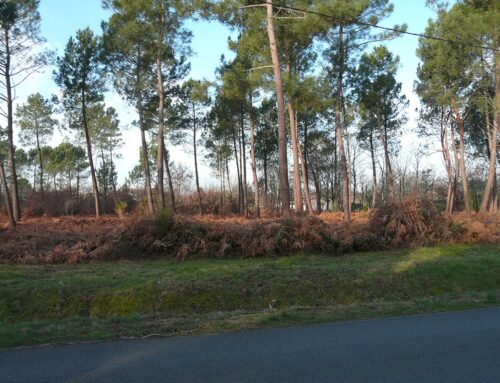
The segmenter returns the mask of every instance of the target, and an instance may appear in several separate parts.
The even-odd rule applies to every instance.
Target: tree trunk
[[[492,202],[490,205],[490,213],[494,213],[492,214],[498,213],[498,207],[499,209],[498,200],[497,182],[497,178],[495,173],[494,183],[493,184],[492,198]]]
[[[196,111],[195,105],[193,102],[192,106],[193,114],[193,150],[194,156],[195,178],[198,197],[199,207],[199,214],[201,215],[203,214],[202,201],[201,193],[199,183],[198,163],[197,158],[197,136]]]
[[[15,221],[19,220],[21,215],[20,202],[18,188],[16,167],[15,164],[15,152],[13,136],[13,101],[11,81],[11,62],[10,43],[9,32],[6,28],[4,31],[5,41],[5,50],[4,54],[5,60],[5,83],[6,93],[7,115],[7,126],[6,130],[7,136],[7,142],[8,150],[7,157],[10,179],[10,194],[12,202],[12,206],[13,216]]]
[[[8,216],[8,229],[12,229],[16,226],[16,222],[14,218],[12,207],[9,190],[4,169],[3,163],[4,162],[0,161],[0,175],[6,208]]]
[[[458,184],[460,176],[460,166],[457,149],[456,147],[454,131],[453,126],[450,126],[451,137],[453,153],[454,156],[455,172],[453,184],[453,194],[456,198],[457,194]]]
[[[165,167],[167,175],[167,178],[169,186],[169,191],[170,207],[173,214],[177,213],[176,212],[175,192],[174,194],[174,192],[172,179],[170,170],[169,161],[169,154],[164,144],[163,148]]]
[[[103,204],[102,209],[104,214],[108,213],[107,200],[107,192],[108,182],[107,175],[109,171],[109,169],[105,162],[105,160],[104,151],[102,147],[100,148],[101,156],[102,180],[102,187],[101,191],[103,196]]]
[[[451,215],[453,210],[454,198],[453,181],[453,177],[451,159],[448,144],[447,124],[445,120],[442,111],[441,124],[441,141],[444,161],[447,174],[448,178],[448,188],[447,193],[446,208],[445,210],[447,215]]]
[[[299,214],[303,213],[303,202],[301,188],[301,183],[299,165],[298,144],[297,131],[297,127],[295,119],[295,111],[292,100],[291,101],[290,96],[287,103],[288,109],[292,148],[293,166],[293,185],[295,208],[295,212]],[[290,69],[288,65],[287,66],[289,75],[290,77]]]
[[[246,157],[246,147],[244,127],[244,111],[242,108],[241,117],[241,152],[242,158],[241,162],[242,166],[243,182],[243,191],[244,213],[245,217],[248,217],[248,184],[247,180]]]
[[[337,137],[335,134],[333,138],[334,139],[333,152],[334,150],[333,157],[333,169],[332,192],[332,210],[334,210],[334,203],[336,202],[338,208],[340,209],[340,205],[339,202],[340,198],[338,190],[339,189],[338,184],[338,165],[337,142]]]
[[[353,184],[352,165],[351,167],[352,161],[351,155],[350,140],[350,135],[348,130],[346,127],[345,140],[346,138],[347,154],[347,166],[348,176],[349,198],[349,215],[351,215],[352,211],[352,204],[355,191],[351,187]],[[343,113],[345,113],[344,107],[343,109]]]
[[[151,184],[151,177],[149,159],[148,150],[145,131],[144,120],[144,109],[142,101],[142,95],[140,87],[141,83],[141,64],[142,59],[141,52],[139,49],[136,64],[136,77],[135,82],[136,88],[137,102],[136,107],[139,118],[139,126],[141,135],[142,155],[144,165],[145,187],[147,199],[148,207],[148,212],[150,216],[153,216],[155,212],[154,205],[153,194]]]
[[[226,156],[224,163],[225,161],[225,164],[226,178],[229,195],[229,199],[232,203],[233,202],[232,187],[231,188],[230,177],[230,173],[229,169],[228,160]]]
[[[42,152],[39,140],[38,127],[37,125],[36,140],[37,150],[39,159],[40,175],[40,189],[42,196],[42,201],[45,202],[45,197],[43,181],[43,173],[44,175],[43,168],[43,163]]]
[[[274,31],[273,16],[273,9],[272,0],[268,0],[266,4],[267,12],[267,27],[273,67],[278,108],[278,140],[279,162],[279,186],[282,216],[290,216],[290,203],[287,160],[287,153],[286,130],[285,118],[284,101],[282,79],[278,53]]]
[[[471,214],[471,210],[469,200],[469,194],[467,178],[465,164],[464,131],[464,127],[463,122],[460,111],[455,107],[455,113],[459,129],[459,138],[460,154],[460,158],[461,176],[464,196],[464,200],[466,212],[467,216]]]
[[[388,192],[389,199],[394,199],[394,177],[389,155],[388,142],[387,127],[386,123],[382,124],[381,117],[381,109],[379,105],[377,112],[377,117],[378,127],[380,134],[380,139],[383,145],[384,155],[385,168],[386,172],[386,184]]]
[[[343,93],[343,77],[344,57],[343,52],[344,48],[343,43],[343,27],[341,24],[339,31],[340,69],[337,78],[337,90],[335,108],[335,115],[336,135],[340,154],[342,179],[342,202],[344,214],[344,222],[350,222],[349,191],[349,184],[347,162],[344,146],[342,133],[341,120],[342,103]]]
[[[163,165],[165,148],[164,147],[164,88],[160,54],[159,52],[156,60],[157,72],[157,82],[159,101],[159,109],[158,111],[159,121],[157,140],[158,151],[157,158],[157,170],[158,174],[157,177],[159,200],[160,204],[160,208],[165,208],[164,181],[164,170]]]
[[[139,98],[137,106],[139,117],[139,126],[141,134],[142,153],[144,165],[145,185],[146,192],[148,205],[148,212],[150,216],[154,215],[155,211],[154,206],[153,195],[151,185],[151,179],[149,161],[148,151],[146,138],[144,126],[144,120],[142,102],[141,98]]]
[[[494,123],[492,127],[490,121],[489,108],[486,114],[486,123],[487,141],[489,145],[489,151],[488,149],[489,159],[489,164],[487,181],[485,187],[479,211],[480,213],[484,213],[488,211],[490,202],[492,199],[492,192],[494,180],[496,172],[496,146],[497,142],[496,138],[497,134],[496,130],[496,123]]]
[[[257,172],[255,155],[254,136],[255,124],[253,112],[253,105],[252,90],[250,90],[249,97],[249,112],[250,134],[250,147],[251,165],[253,178],[254,194],[254,201],[255,217],[260,219],[260,207],[259,188]]]
[[[296,113],[295,116],[295,135],[297,138],[297,143],[298,155],[304,180],[304,191],[307,208],[309,214],[313,215],[314,211],[312,205],[310,195],[308,181],[308,175],[306,158],[303,154],[300,143],[298,140],[298,118]],[[299,181],[300,179],[300,172],[299,174]],[[307,133],[306,136],[307,138]]]
[[[233,141],[234,153],[236,164],[237,171],[238,185],[238,206],[240,210],[241,210],[243,202],[243,187],[241,174],[240,169],[240,163],[238,160],[238,156],[239,154],[237,148],[235,133],[234,128],[232,134]]]
[[[85,93],[82,89],[82,108],[83,128],[84,128],[88,157],[91,174],[93,189],[95,205],[95,210],[96,218],[99,218],[101,214],[101,208],[99,192],[97,180],[94,165],[92,152],[92,148],[90,136],[88,128],[87,116],[86,105],[86,98]]]
[[[493,118],[493,124],[490,124],[489,107],[486,113],[486,131],[488,132],[489,152],[489,169],[488,176],[480,208],[480,212],[483,213],[487,211],[489,202],[491,199],[491,204],[494,204],[496,199],[496,195],[492,193],[493,186],[495,182],[496,175],[497,139],[497,134],[499,133],[500,125],[500,53],[497,51],[494,52],[495,72],[495,104]]]
[[[270,209],[269,204],[269,199],[268,180],[267,158],[265,155],[263,162],[264,182],[264,206],[267,214],[269,214]]]
[[[375,156],[373,140],[373,129],[371,129],[370,134],[369,143],[370,141],[370,151],[372,166],[372,195],[371,208],[376,208],[377,202],[377,178],[376,167]]]
[[[319,177],[317,173],[317,171],[312,170],[312,173],[314,182],[316,198],[316,210],[318,214],[321,213],[322,208],[321,201],[321,192],[320,188]]]

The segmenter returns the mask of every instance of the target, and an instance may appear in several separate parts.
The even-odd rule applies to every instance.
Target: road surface
[[[0,382],[104,382],[108,383],[147,382],[326,382],[500,382],[500,308],[495,308],[459,312],[422,315],[276,329],[270,329],[202,336],[123,341],[15,350],[0,352]]]

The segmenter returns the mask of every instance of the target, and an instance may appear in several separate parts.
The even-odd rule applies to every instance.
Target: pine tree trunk
[[[167,179],[169,187],[169,191],[170,207],[173,214],[177,213],[176,212],[175,192],[174,192],[172,179],[170,170],[169,159],[169,154],[164,144],[163,146],[163,150],[166,173],[167,173]]]
[[[151,184],[151,178],[149,162],[149,158],[146,138],[144,126],[144,120],[142,102],[141,98],[139,98],[137,106],[139,117],[139,126],[141,134],[142,153],[144,165],[145,185],[148,207],[148,212],[150,216],[154,215],[155,211],[154,206],[153,196]]]
[[[349,203],[350,199],[349,194],[349,181],[347,164],[347,160],[344,147],[342,132],[341,121],[343,90],[343,81],[344,57],[343,52],[344,48],[343,43],[343,26],[340,26],[339,35],[340,66],[340,68],[337,79],[337,90],[335,108],[335,116],[336,134],[340,155],[342,182],[342,202],[344,214],[343,218],[344,222],[350,222],[350,210]]]
[[[43,176],[44,172],[43,171],[43,163],[42,152],[39,140],[38,127],[37,125],[36,140],[37,150],[39,159],[40,175],[40,191],[42,195],[42,201],[45,202],[45,197],[43,181]]]
[[[82,108],[83,126],[85,135],[87,150],[88,158],[91,174],[93,190],[94,195],[95,209],[96,218],[99,218],[101,214],[101,208],[99,191],[93,159],[92,150],[91,140],[88,128],[86,98],[85,92],[82,89]]]
[[[199,183],[198,163],[197,158],[197,137],[196,132],[197,134],[196,113],[196,109],[194,104],[194,102],[192,106],[193,114],[193,150],[194,156],[195,178],[198,197],[199,207],[199,214],[201,215],[203,214],[202,201],[201,193]]]
[[[488,211],[490,202],[492,199],[491,197],[496,170],[496,134],[497,136],[496,127],[496,123],[491,125],[490,121],[489,108],[486,114],[486,124],[487,140],[489,148],[488,152],[489,156],[489,164],[487,181],[485,187],[479,211],[480,213],[484,213]]]
[[[4,162],[0,161],[0,175],[6,208],[8,216],[8,229],[12,229],[16,226],[16,222],[14,218],[12,207],[9,190],[6,178],[6,176],[3,163]]]
[[[464,196],[464,200],[466,212],[467,216],[471,214],[471,210],[469,200],[469,194],[465,162],[464,126],[460,111],[456,107],[455,113],[459,129],[459,136],[460,158],[460,163],[462,184]]]
[[[230,178],[230,174],[228,162],[227,156],[225,159],[225,164],[226,176],[227,186],[229,195],[229,199],[232,203],[233,201],[232,187],[231,185]]]
[[[487,131],[490,132],[488,139],[490,144],[489,147],[489,169],[488,178],[481,205],[480,212],[486,212],[488,208],[488,203],[491,199],[491,206],[498,204],[497,203],[497,197],[496,192],[493,187],[496,182],[497,144],[497,136],[500,131],[500,53],[497,51],[494,52],[495,72],[495,104],[493,118],[493,126],[488,129],[489,121],[489,110],[486,115],[487,119]],[[488,210],[497,210],[495,205],[494,208]],[[498,47],[498,35],[496,40],[497,45]]]
[[[293,165],[293,185],[295,208],[295,212],[299,214],[303,213],[303,202],[301,188],[301,183],[299,165],[298,144],[297,131],[297,127],[295,119],[295,111],[293,103],[289,97],[287,104],[289,116],[289,120],[291,136],[292,149]],[[289,75],[290,77],[290,71],[289,66],[287,66]]]
[[[386,185],[387,187],[389,200],[392,200],[394,197],[394,176],[390,160],[389,153],[388,142],[387,127],[386,123],[382,124],[381,117],[381,109],[379,105],[377,115],[378,128],[380,133],[380,139],[383,145],[385,166],[386,170]]]
[[[13,136],[13,101],[11,81],[11,61],[10,44],[9,31],[4,29],[5,43],[4,41],[5,50],[4,54],[5,60],[5,83],[6,93],[7,115],[7,125],[6,129],[8,150],[7,157],[10,179],[10,196],[11,196],[13,216],[15,221],[19,220],[21,215],[20,202],[18,188],[16,167],[15,164],[15,150]]]
[[[311,201],[308,182],[308,175],[306,158],[303,154],[300,143],[298,140],[298,117],[295,111],[295,135],[297,138],[297,143],[298,155],[304,180],[304,195],[306,202],[308,213],[312,215],[314,214],[314,212]],[[305,136],[307,139],[307,128]],[[299,175],[299,181],[300,179],[300,173]],[[305,142],[306,144],[306,139]]]
[[[443,156],[446,170],[448,178],[448,185],[447,194],[446,207],[445,211],[447,215],[451,215],[453,210],[454,199],[453,180],[453,176],[451,160],[448,144],[447,124],[443,116],[444,112],[442,112],[441,123],[441,140]]]
[[[492,202],[490,205],[490,213],[494,213],[492,214],[498,213],[499,205],[498,197],[497,180],[496,173],[495,176],[493,185],[492,198]]]
[[[250,90],[249,97],[249,112],[250,134],[250,148],[251,164],[253,180],[254,194],[254,201],[255,217],[260,219],[260,203],[259,188],[257,172],[255,153],[254,136],[255,124],[253,112],[253,105],[252,90]]]
[[[242,166],[243,182],[243,191],[244,213],[245,217],[248,217],[248,184],[247,180],[246,151],[246,147],[244,127],[244,111],[242,108],[241,117],[241,152],[242,158],[241,162]]]
[[[159,107],[158,112],[159,122],[157,140],[158,151],[157,156],[157,168],[158,176],[157,174],[158,191],[160,206],[161,209],[165,208],[164,181],[164,167],[163,169],[164,154],[164,88],[162,71],[161,62],[161,58],[159,52],[156,60],[157,72],[157,82],[159,101]]]
[[[352,184],[353,186],[353,181],[352,168],[351,166],[352,162],[350,144],[350,135],[348,130],[346,127],[345,140],[346,138],[347,154],[347,164],[348,176],[349,198],[349,214],[351,217],[352,211],[352,204],[354,195],[352,194],[354,193],[353,188],[351,189]],[[343,113],[345,113],[345,111],[343,108]]]
[[[269,198],[268,181],[268,173],[267,158],[265,155],[263,163],[264,181],[264,206],[267,214],[269,214],[270,210]]]
[[[279,163],[279,187],[281,203],[281,211],[283,216],[290,216],[290,203],[287,160],[287,150],[286,133],[285,114],[283,89],[280,65],[274,30],[273,15],[273,9],[272,0],[268,0],[266,4],[267,14],[267,27],[273,67],[277,100],[278,116],[278,141]]]
[[[460,177],[460,162],[458,157],[458,153],[456,145],[454,131],[453,126],[450,126],[451,136],[452,145],[454,160],[454,167],[455,171],[453,185],[453,193],[456,199],[458,188],[458,184]]]
[[[316,198],[316,211],[318,214],[321,213],[322,209],[321,200],[321,193],[319,179],[317,172],[317,171],[312,170],[312,173],[314,182]]]
[[[241,212],[242,208],[243,202],[243,187],[241,174],[240,169],[240,163],[238,160],[238,156],[239,154],[237,148],[235,133],[234,128],[232,134],[233,141],[234,153],[236,165],[238,182],[238,206]]]
[[[103,171],[102,178],[102,189],[101,189],[103,197],[103,205],[102,209],[104,214],[108,213],[107,200],[107,194],[108,180],[107,176],[108,172],[109,172],[108,167],[105,162],[105,158],[103,149],[101,146],[101,167]]]
[[[370,144],[370,151],[372,166],[372,195],[371,208],[376,208],[377,202],[377,178],[376,167],[375,156],[373,140],[373,129],[371,129],[370,134],[369,140]]]

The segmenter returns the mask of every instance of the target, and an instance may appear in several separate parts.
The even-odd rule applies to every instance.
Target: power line
[[[428,39],[450,43],[454,44],[458,44],[463,46],[476,48],[484,50],[500,51],[500,50],[493,47],[489,47],[484,45],[479,45],[467,43],[462,41],[433,36],[421,33],[417,33],[395,28],[387,27],[372,23],[364,22],[359,20],[334,16],[310,10],[306,10],[281,4],[271,3],[273,8],[276,8],[280,10],[286,10],[306,14],[310,14],[321,17],[327,18],[332,20],[344,22],[383,30],[393,32],[400,34],[404,34],[416,37]],[[271,4],[268,2],[260,5]]]

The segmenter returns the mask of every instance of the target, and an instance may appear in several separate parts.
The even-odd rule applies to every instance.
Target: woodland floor
[[[416,239],[411,237],[408,229],[398,222],[396,231],[383,234],[388,238],[383,243],[378,225],[371,223],[367,212],[354,213],[352,221],[349,225],[343,224],[341,213],[326,212],[314,217],[302,217],[285,220],[276,218],[248,219],[240,216],[224,217],[207,215],[203,216],[179,216],[162,221],[154,221],[134,216],[127,216],[121,219],[114,215],[107,215],[97,220],[90,216],[37,217],[22,219],[14,231],[3,230],[5,218],[0,217],[0,263],[44,264],[74,263],[101,260],[168,258],[182,259],[195,258],[245,258],[289,255],[307,251],[332,255],[340,255],[347,252],[458,243],[470,244],[479,243],[500,244],[500,214],[468,217],[461,215],[456,215],[439,225],[446,227],[439,235],[429,232]],[[408,235],[399,243],[389,242],[402,231]]]

